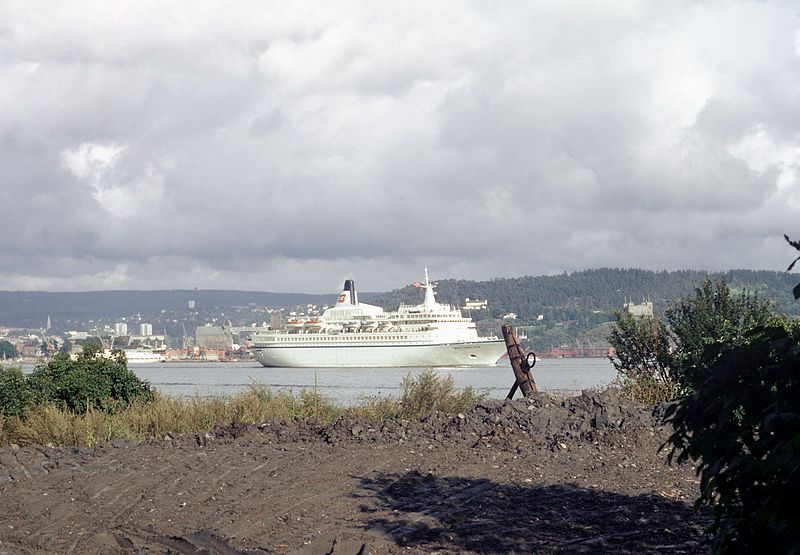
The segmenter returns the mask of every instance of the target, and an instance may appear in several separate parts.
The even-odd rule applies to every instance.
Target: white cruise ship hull
[[[126,360],[127,364],[146,364],[151,363],[164,362],[167,358],[162,354],[156,353],[148,350],[128,349],[122,349],[126,356]],[[113,350],[105,348],[103,357],[111,357]]]
[[[498,360],[507,351],[503,340],[450,343],[410,344],[395,345],[387,344],[366,345],[350,344],[326,345],[296,345],[256,344],[251,349],[255,357],[263,366],[270,367],[420,367],[443,366],[487,366],[496,364]]]
[[[162,362],[166,361],[164,355],[151,354],[153,355],[126,355],[126,359],[128,364],[148,364]]]

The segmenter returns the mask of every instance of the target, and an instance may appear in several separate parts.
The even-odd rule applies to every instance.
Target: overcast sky
[[[518,2],[205,2],[96,1],[46,2],[0,0],[0,290],[75,290],[197,288],[316,292],[335,292],[344,277],[353,277],[362,291],[381,291],[410,284],[428,267],[433,278],[485,279],[609,267],[784,270],[795,254],[781,236],[800,237],[800,14],[796,2]]]

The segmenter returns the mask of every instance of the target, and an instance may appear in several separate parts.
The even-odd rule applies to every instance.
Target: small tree
[[[749,331],[767,324],[772,313],[768,303],[745,290],[738,295],[732,294],[725,281],[721,279],[714,283],[707,277],[692,296],[682,297],[665,312],[666,320],[678,346],[670,363],[673,368],[673,376],[687,388],[694,389],[703,376],[683,375],[682,368],[700,368],[707,346],[721,342],[736,345],[743,345],[750,341]]]
[[[4,367],[0,366],[0,416],[8,417],[22,415],[32,399],[21,369],[17,367]]]
[[[699,375],[704,354],[707,347],[720,341],[735,345],[745,345],[749,340],[749,332],[768,323],[773,316],[769,304],[746,291],[733,295],[723,279],[714,283],[707,277],[694,294],[678,299],[665,313],[666,323],[650,318],[636,318],[628,314],[615,313],[616,320],[608,339],[617,354],[610,359],[623,379],[623,389],[636,400],[654,402],[673,399],[682,394],[693,390],[704,378]],[[692,367],[698,370],[687,374],[684,369]]]
[[[671,375],[671,341],[666,329],[660,320],[648,316],[636,317],[627,312],[614,311],[615,323],[607,339],[615,351],[609,358],[622,379],[622,389],[630,397],[643,402],[657,402],[672,399],[677,393],[677,384]]]
[[[77,412],[85,412],[89,406],[112,412],[120,406],[126,406],[136,400],[152,400],[153,392],[148,383],[141,380],[127,368],[125,354],[115,349],[109,357],[104,357],[100,348],[93,345],[84,345],[84,351],[74,360],[68,354],[58,353],[48,364],[37,366],[27,380],[32,394],[42,402],[59,404]]]

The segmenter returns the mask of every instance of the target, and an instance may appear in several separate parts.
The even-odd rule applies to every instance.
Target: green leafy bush
[[[707,347],[720,344],[745,345],[750,341],[750,332],[759,327],[766,325],[772,314],[769,303],[760,299],[756,295],[744,290],[737,294],[732,294],[724,279],[714,283],[709,279],[705,279],[693,296],[682,297],[666,311],[665,316],[676,346],[670,362],[673,377],[689,390],[693,389],[704,380],[704,376],[693,373],[683,375],[683,368],[702,368]]]
[[[90,407],[99,408],[107,412],[112,412],[137,400],[150,401],[153,397],[153,391],[147,382],[141,380],[127,368],[125,354],[121,351],[113,351],[110,357],[102,357],[98,347],[89,346],[74,360],[67,354],[59,353],[46,365],[37,366],[27,379],[28,386],[36,401],[55,404],[77,412],[84,412]]]
[[[701,497],[697,503],[715,506],[715,539],[713,547],[716,553],[745,553],[766,550],[777,553],[800,553],[800,527],[798,527],[796,505],[800,495],[800,329],[796,321],[773,319],[769,324],[749,330],[737,346],[728,338],[706,345],[704,351],[685,368],[686,379],[697,385],[693,393],[668,409],[667,416],[674,426],[674,432],[669,439],[671,446],[670,459],[699,461],[698,473],[701,477]]]
[[[736,295],[732,293],[723,279],[714,283],[707,277],[693,295],[679,298],[665,313],[665,321],[649,317],[634,317],[626,313],[615,312],[615,322],[608,337],[609,342],[616,351],[610,359],[620,375],[623,390],[636,400],[655,403],[674,399],[695,389],[704,379],[701,371],[707,347],[719,343],[744,346],[750,341],[750,332],[769,323],[775,317],[768,303],[745,290]],[[684,372],[688,367],[695,368],[694,372]]]
[[[0,367],[0,416],[9,417],[22,415],[31,400],[31,395],[26,383],[26,381],[21,369],[17,367]]]

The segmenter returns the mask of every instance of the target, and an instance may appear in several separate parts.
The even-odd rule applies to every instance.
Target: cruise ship
[[[475,324],[470,318],[465,318],[458,308],[438,303],[426,268],[424,283],[415,282],[414,286],[424,290],[424,299],[420,305],[401,305],[397,311],[384,311],[381,307],[359,302],[354,282],[347,279],[336,303],[317,318],[288,320],[284,330],[265,330],[253,334],[251,350],[258,361],[266,367],[400,367],[475,366],[494,365],[506,351],[504,340],[496,337],[482,338],[478,336]]]

